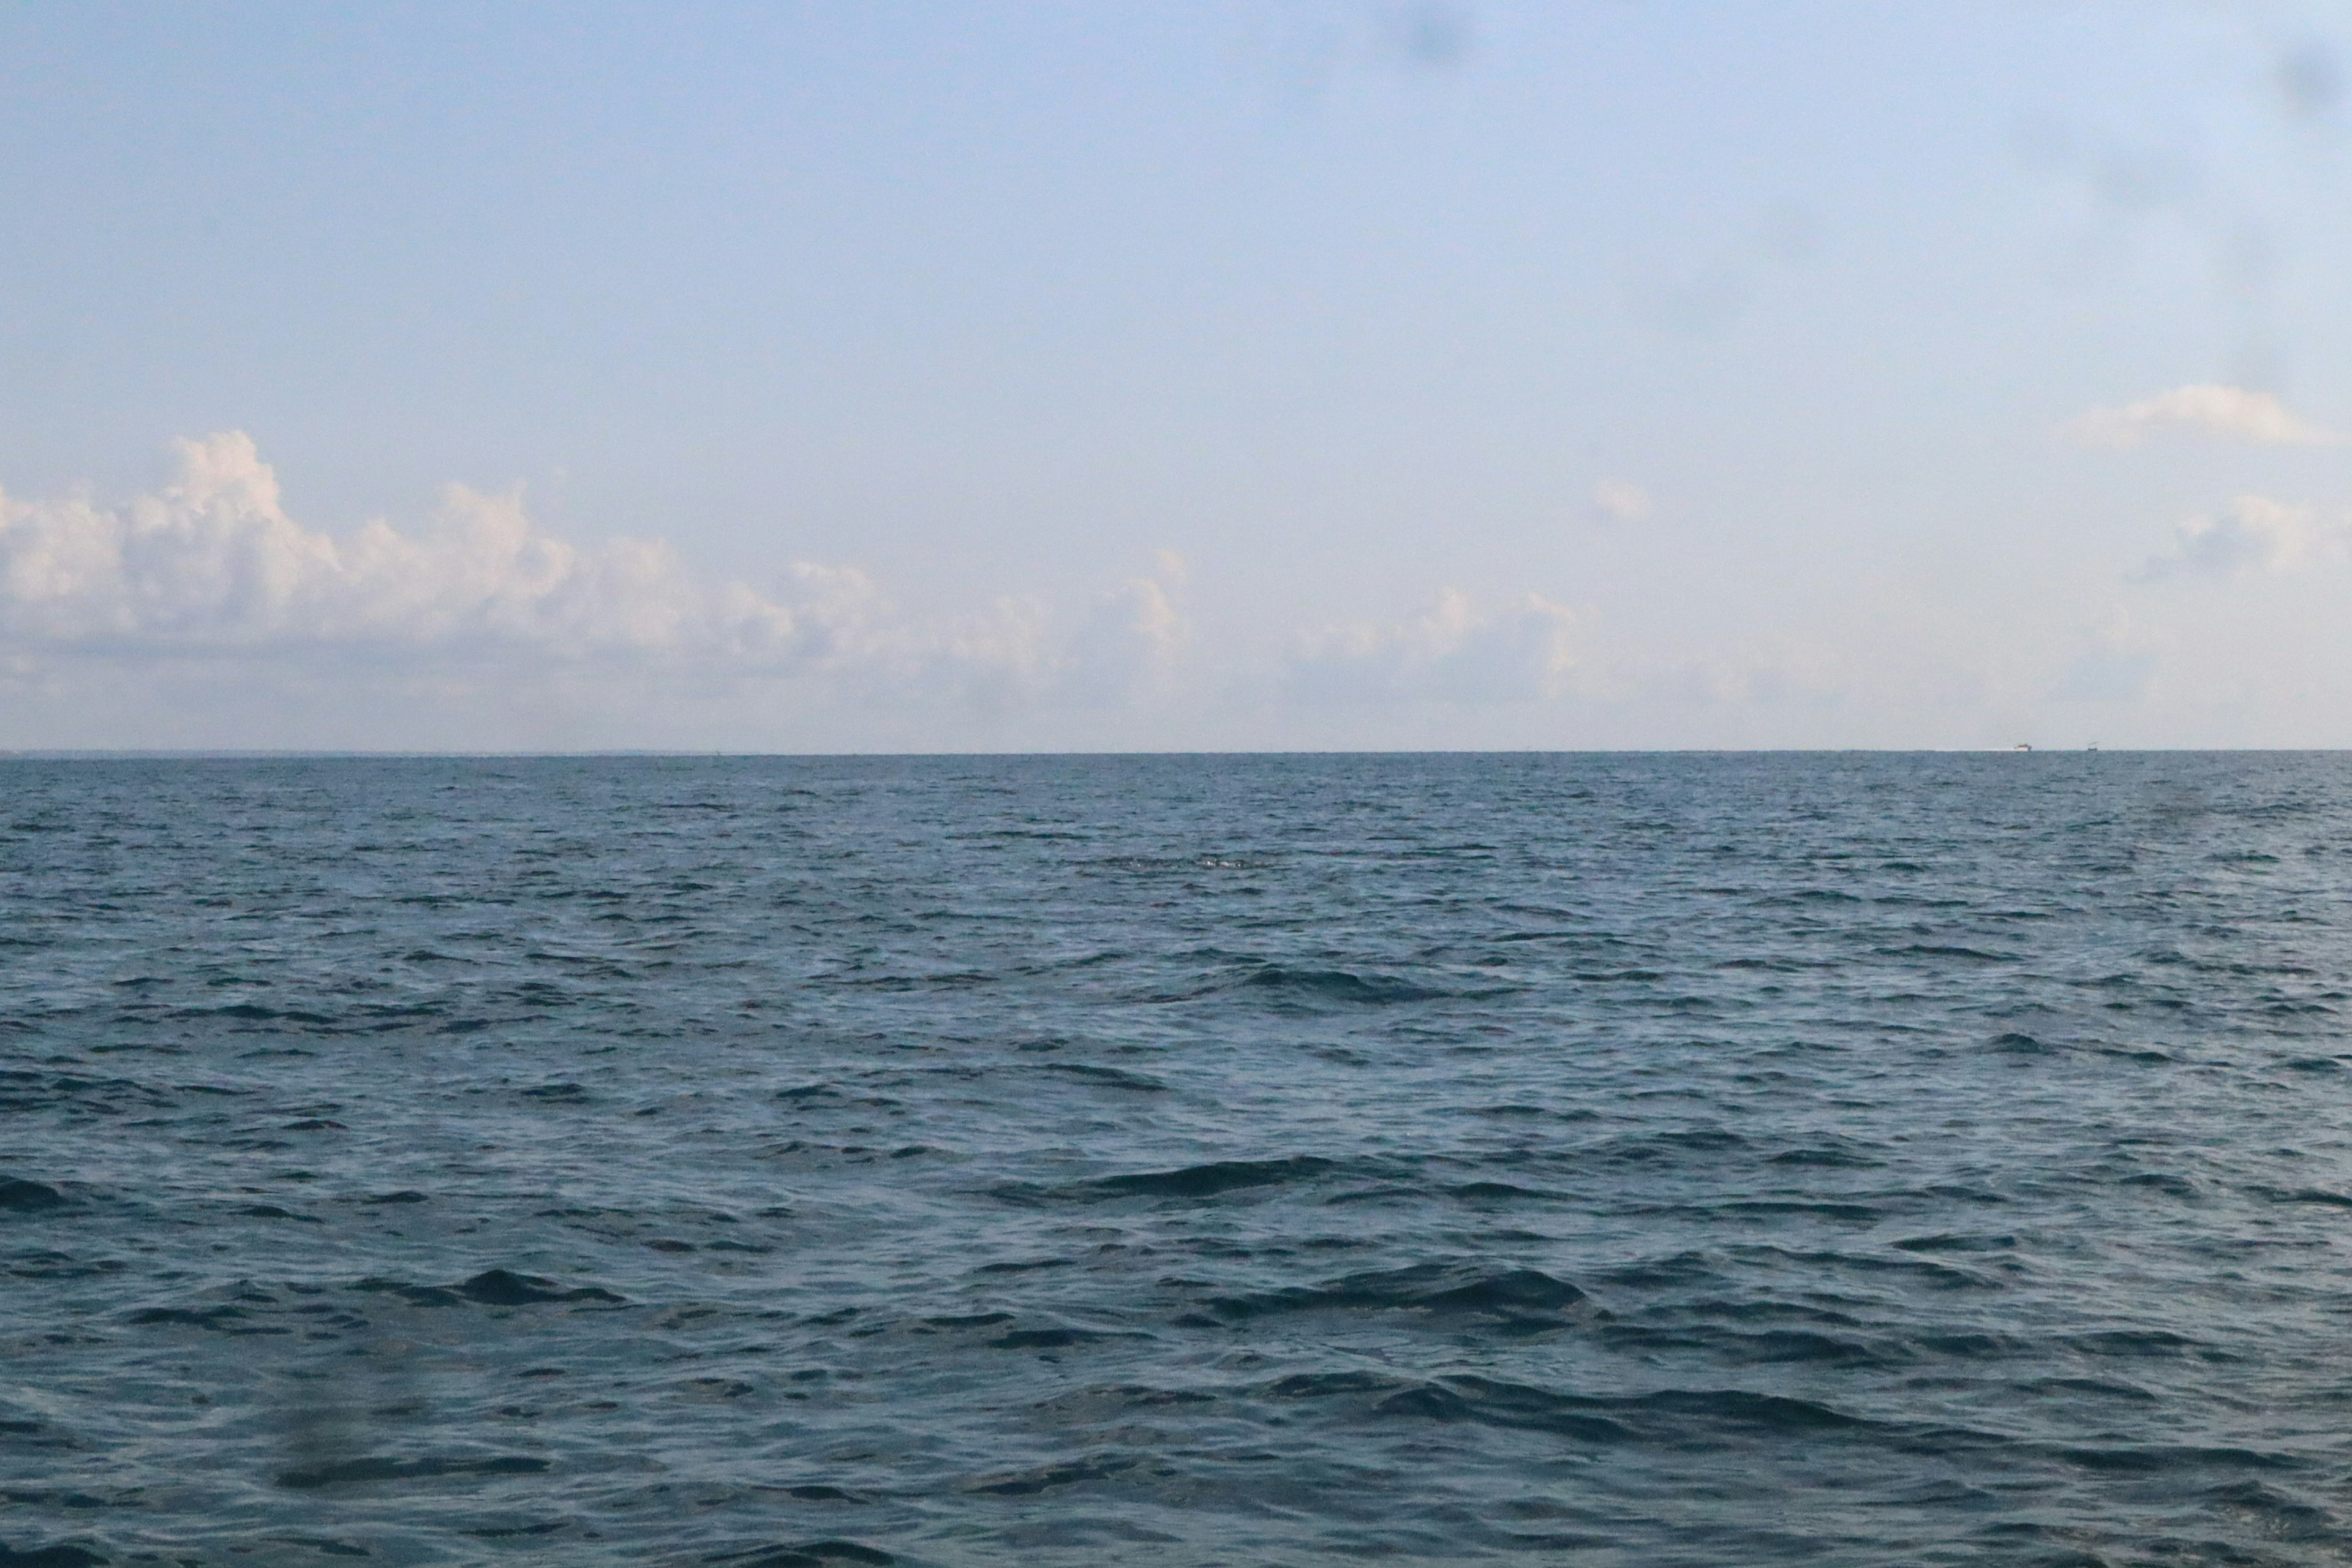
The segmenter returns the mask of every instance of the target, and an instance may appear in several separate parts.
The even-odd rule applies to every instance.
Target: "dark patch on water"
[[[445,1479],[541,1474],[550,1467],[545,1459],[520,1456],[362,1458],[305,1466],[280,1472],[275,1479],[279,1486],[292,1489],[350,1487]]]
[[[0,1211],[22,1214],[39,1212],[63,1207],[66,1199],[57,1189],[43,1183],[21,1178],[0,1179]]]

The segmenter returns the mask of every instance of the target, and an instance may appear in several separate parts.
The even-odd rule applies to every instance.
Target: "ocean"
[[[0,1564],[2340,1564],[2352,1558],[2351,756],[2000,754],[0,760]]]

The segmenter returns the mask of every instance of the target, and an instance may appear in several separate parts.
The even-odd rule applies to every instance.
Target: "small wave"
[[[2221,1353],[2188,1336],[2164,1330],[2112,1330],[2069,1335],[2064,1342],[2089,1354],[2122,1358],[2168,1358],[2194,1355],[2206,1360],[2225,1359]]]
[[[2017,963],[2021,955],[1958,945],[1922,944],[1916,943],[1901,947],[1885,947],[1877,950],[1879,956],[1905,958],[1948,959],[1983,963]]]
[[[1901,1428],[1843,1412],[1812,1400],[1734,1389],[1670,1389],[1632,1395],[1573,1395],[1517,1383],[1467,1374],[1445,1377],[1387,1397],[1375,1407],[1378,1414],[1550,1432],[1599,1443],[1656,1442],[1680,1447],[1697,1439],[1717,1441],[1708,1429],[1811,1437],[1843,1432],[1895,1437]],[[1969,1434],[1938,1433],[1937,1437],[1958,1443]]]
[[[1223,1320],[1239,1321],[1280,1312],[1401,1310],[1494,1319],[1520,1328],[1549,1328],[1596,1315],[1585,1293],[1573,1285],[1531,1268],[1493,1270],[1465,1263],[1426,1263],[1397,1269],[1352,1275],[1311,1287],[1299,1287],[1212,1300],[1207,1305]]]
[[[246,1312],[232,1305],[224,1304],[204,1309],[172,1308],[149,1308],[131,1312],[126,1321],[137,1326],[185,1326],[218,1331],[230,1330],[246,1318]]]
[[[1403,1379],[1368,1372],[1355,1371],[1328,1373],[1294,1373],[1277,1379],[1259,1390],[1267,1396],[1285,1399],[1318,1399],[1373,1393],[1385,1393],[1410,1386]]]
[[[704,1556],[697,1561],[719,1568],[836,1568],[840,1563],[857,1564],[866,1568],[887,1568],[898,1561],[891,1553],[854,1542],[829,1540],[792,1546],[762,1546]],[[827,1500],[851,1496],[830,1488],[790,1488],[795,1497],[813,1490],[827,1494]]]
[[[1259,870],[1276,864],[1271,858],[1257,856],[1204,853],[1187,856],[1112,856],[1082,862],[1085,866],[1108,870],[1139,873],[1179,873],[1201,870]]]
[[[1358,973],[1350,970],[1298,968],[1277,964],[1261,964],[1238,973],[1231,973],[1189,988],[1155,995],[1149,999],[1163,1003],[1192,1001],[1234,992],[1265,994],[1274,1001],[1304,1005],[1391,1005],[1444,999],[1476,999],[1513,994],[1519,986],[1489,986],[1467,989],[1441,988],[1380,973]]]
[[[1304,995],[1327,1000],[1371,1005],[1402,1003],[1443,998],[1452,993],[1381,974],[1360,974],[1347,970],[1305,970],[1268,964],[1244,976],[1238,984],[1253,989]]]
[[[1643,1163],[1680,1159],[1689,1155],[1708,1156],[1718,1155],[1747,1148],[1747,1140],[1736,1132],[1717,1128],[1680,1129],[1622,1138],[1591,1147],[1590,1154],[1612,1163]]]
[[[337,1022],[332,1016],[301,1009],[278,1009],[254,1003],[238,1003],[217,1007],[180,1009],[170,1015],[173,1019],[188,1020],[216,1018],[245,1022],[283,1022],[314,1026],[327,1026]]]
[[[1455,1184],[1445,1189],[1450,1195],[1467,1201],[1483,1203],[1528,1201],[1543,1202],[1574,1202],[1570,1194],[1522,1186],[1508,1183],[1487,1180]]]
[[[2335,1515],[2327,1509],[2261,1482],[2249,1480],[2223,1484],[2210,1489],[2203,1496],[2208,1509],[2258,1521],[2264,1533],[2273,1539],[2291,1541],[2326,1541],[2342,1547],[2352,1542]]]
[[[1112,1340],[1145,1337],[1135,1334],[1082,1329],[1065,1325],[1056,1325],[1042,1328],[1013,1331],[988,1340],[989,1348],[1003,1350],[1046,1350],[1072,1348]]]
[[[373,1277],[359,1281],[353,1288],[365,1292],[394,1295],[415,1305],[432,1307],[454,1306],[465,1301],[491,1306],[514,1306],[585,1301],[622,1303],[625,1298],[596,1286],[564,1289],[552,1279],[492,1268],[453,1286],[419,1285]]]
[[[2161,1396],[2145,1388],[2111,1380],[2082,1377],[2056,1377],[2039,1380],[2022,1385],[2034,1393],[2055,1392],[2119,1400],[2141,1405],[2160,1405]]]
[[[1600,1342],[1614,1350],[1639,1354],[1697,1351],[1735,1364],[1802,1364],[1842,1367],[1900,1365],[1916,1359],[1902,1347],[1804,1330],[1771,1330],[1750,1333],[1703,1326],[1677,1329],[1614,1323],[1600,1330]]]
[[[2352,1209],[2352,1195],[2317,1187],[2285,1189],[2258,1186],[2251,1189],[2270,1202],[2284,1205],[2307,1205]]]
[[[1719,1259],[1713,1254],[1696,1251],[1684,1251],[1674,1255],[1622,1265],[1599,1277],[1612,1283],[1642,1289],[1685,1289],[1720,1284],[1726,1277]]]
[[[1170,1170],[1108,1176],[1086,1184],[1085,1190],[1108,1195],[1181,1198],[1208,1198],[1236,1190],[1278,1185],[1314,1179],[1335,1168],[1335,1161],[1305,1155],[1275,1160],[1213,1162]]]
[[[965,1489],[982,1494],[1003,1496],[1029,1496],[1061,1488],[1115,1476],[1133,1468],[1138,1461],[1129,1457],[1104,1456],[1053,1465],[1013,1475],[983,1479],[970,1483]]]
[[[1775,1166],[1833,1169],[1873,1169],[1885,1167],[1885,1161],[1831,1146],[1812,1146],[1784,1151],[1769,1157],[1767,1163]]]
[[[2105,1447],[2074,1447],[2054,1449],[2054,1456],[2067,1463],[2093,1471],[2137,1475],[2151,1475],[2186,1469],[2287,1469],[2302,1468],[2303,1461],[2292,1457],[2241,1447],[2151,1445]]]
[[[1875,1428],[1883,1424],[1849,1415],[1812,1400],[1740,1390],[1669,1390],[1621,1400],[1618,1406],[1628,1411],[1663,1412],[1723,1426],[1783,1432],[1821,1432]]]
[[[1166,1083],[1151,1076],[1097,1065],[1075,1063],[1045,1063],[1036,1065],[1033,1070],[1066,1077],[1103,1087],[1141,1092],[1163,1092],[1169,1088]]]
[[[1909,1253],[2014,1251],[2020,1246],[2019,1237],[2013,1234],[1974,1234],[1940,1233],[1895,1240],[1890,1244],[1895,1249]]]
[[[1073,1259],[1051,1257],[1043,1258],[1003,1261],[980,1265],[973,1272],[983,1274],[1014,1274],[1074,1267]]]
[[[1553,1434],[1591,1443],[1619,1444],[1633,1440],[1636,1434],[1623,1424],[1591,1409],[1589,1404],[1523,1385],[1480,1378],[1462,1378],[1412,1387],[1384,1398],[1373,1407],[1380,1416],[1413,1418],[1445,1423],[1468,1423]]]

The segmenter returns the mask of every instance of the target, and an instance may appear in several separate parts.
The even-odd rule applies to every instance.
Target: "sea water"
[[[2113,753],[2055,755],[1568,755],[866,759],[21,759],[0,762],[0,1563],[1315,1564],[1365,1561],[1623,1564],[2337,1564],[2352,1557],[2351,758]]]

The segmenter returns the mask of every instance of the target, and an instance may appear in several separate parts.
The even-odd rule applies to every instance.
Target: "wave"
[[[1102,1195],[1196,1199],[1214,1197],[1232,1191],[1284,1185],[1315,1179],[1337,1168],[1336,1162],[1319,1157],[1301,1155],[1272,1160],[1213,1162],[1169,1170],[1129,1173],[1107,1177],[1084,1184],[1080,1191]]]
[[[1032,1070],[1064,1077],[1101,1087],[1141,1092],[1165,1092],[1169,1086],[1160,1079],[1143,1074],[1096,1065],[1076,1063],[1045,1063],[1036,1065]]]
[[[1483,999],[1508,995],[1524,988],[1512,985],[1493,985],[1467,988],[1444,988],[1376,972],[1360,973],[1345,969],[1308,968],[1266,963],[1226,974],[1198,985],[1149,998],[1162,1003],[1191,1001],[1225,994],[1263,994],[1277,1002],[1378,1006],[1452,999]]]
[[[838,1568],[842,1564],[855,1564],[864,1568],[887,1568],[899,1561],[887,1552],[848,1541],[828,1540],[791,1546],[768,1545],[706,1555],[694,1561],[718,1568]],[[814,1489],[834,1494],[836,1489],[789,1489],[796,1496]]]
[[[466,1302],[491,1306],[513,1306],[578,1302],[624,1303],[624,1297],[595,1286],[565,1289],[551,1279],[494,1267],[453,1286],[427,1286],[373,1277],[359,1281],[354,1288],[362,1291],[394,1295],[416,1306],[446,1307]]]
[[[1228,986],[1360,1005],[1382,1005],[1440,999],[1455,994],[1380,973],[1360,974],[1348,970],[1296,969],[1268,964],[1241,977]]]
[[[1483,1318],[1518,1329],[1548,1329],[1592,1320],[1601,1315],[1581,1289],[1533,1268],[1492,1269],[1464,1262],[1432,1262],[1396,1269],[1351,1275],[1317,1285],[1212,1299],[1206,1305],[1219,1318],[1234,1323],[1274,1314],[1320,1311],[1411,1311],[1440,1316]]]
[[[964,1489],[979,1494],[1011,1497],[1030,1496],[1064,1487],[1108,1478],[1133,1468],[1139,1461],[1126,1456],[1101,1456],[1046,1466],[1028,1471],[974,1481]]]

